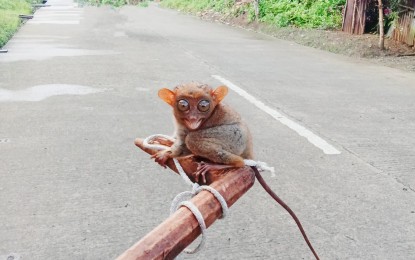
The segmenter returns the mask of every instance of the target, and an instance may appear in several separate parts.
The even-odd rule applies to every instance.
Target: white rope
[[[174,138],[171,137],[166,135],[159,134],[155,134],[148,137],[143,140],[143,146],[147,148],[157,150],[159,151],[164,150],[168,148],[168,146],[156,143],[154,143],[157,138],[163,138],[169,141],[170,141],[174,142]],[[176,158],[173,158],[174,163],[179,173],[184,180],[187,184],[192,185],[193,183],[186,174],[180,164]]]
[[[202,215],[195,205],[188,200],[195,196],[203,190],[207,190],[207,191],[211,192],[221,205],[222,209],[222,214],[220,219],[224,218],[227,214],[228,208],[226,201],[220,193],[212,187],[204,185],[200,186],[196,183],[193,183],[192,191],[186,191],[178,194],[173,200],[170,209],[170,214],[172,214],[181,206],[186,206],[190,210],[191,210],[198,222],[201,229],[201,234],[202,236],[198,246],[194,249],[185,249],[184,252],[190,254],[195,253],[202,249],[205,244],[206,240],[206,225],[204,219]]]
[[[179,162],[176,158],[173,158],[173,160],[177,169],[179,173],[182,178],[187,184],[192,185],[194,184],[187,175],[183,169]]]
[[[184,206],[188,208],[194,215],[198,222],[201,229],[202,238],[198,246],[194,249],[185,249],[184,252],[190,254],[196,253],[202,249],[205,243],[206,239],[206,225],[203,216],[196,206],[191,202],[189,200],[203,190],[206,190],[212,193],[214,197],[218,200],[222,208],[222,212],[221,219],[226,216],[228,211],[228,207],[226,201],[220,193],[212,187],[204,185],[201,186],[197,183],[193,183],[190,179],[185,172],[177,159],[173,158],[174,163],[180,175],[187,184],[192,185],[192,191],[186,191],[178,194],[173,200],[170,209],[170,214],[173,214],[180,206]],[[143,140],[143,146],[147,148],[158,150],[160,151],[168,148],[169,147],[161,144],[154,143],[157,138],[163,138],[169,141],[175,141],[172,137],[166,135],[156,134],[148,137]]]
[[[202,239],[197,247],[193,249],[189,249],[189,248],[184,249],[184,252],[189,254],[193,254],[201,250],[203,247],[205,243],[206,239],[206,225],[203,216],[199,210],[192,202],[188,201],[184,201],[179,204],[177,208],[181,207],[179,206],[184,206],[188,208],[193,214],[197,220],[201,229]]]
[[[219,202],[221,204],[222,210],[222,214],[220,218],[221,219],[225,218],[228,212],[229,208],[228,208],[226,200],[223,197],[218,191],[210,186],[203,185],[198,188],[198,192],[200,192],[202,190],[206,190],[212,193]]]
[[[196,183],[194,183],[193,186],[192,191],[185,191],[181,193],[179,193],[173,200],[170,209],[170,214],[173,214],[177,209],[177,205],[178,205],[182,202],[187,200],[190,199],[195,196],[203,190],[209,191],[216,198],[220,204],[222,208],[222,214],[220,218],[223,219],[227,214],[229,209],[227,205],[226,201],[220,193],[215,189],[209,186],[205,185],[200,186]]]
[[[160,134],[156,134],[148,137],[143,140],[143,146],[145,146],[147,148],[158,150],[164,150],[169,147],[164,145],[154,143],[154,140],[158,138],[163,138],[169,141],[170,141],[174,142],[174,138],[173,138],[170,136]]]
[[[170,211],[170,215],[172,215],[177,209],[179,204],[184,201],[189,200],[194,197],[197,193],[197,188],[200,186],[196,183],[194,183],[193,186],[192,191],[185,191],[178,194],[173,200],[171,204]]]
[[[221,219],[227,215],[228,211],[228,207],[226,201],[220,193],[212,187],[204,185],[200,186],[199,184],[192,182],[185,172],[177,159],[173,158],[174,163],[180,175],[187,184],[192,185],[192,191],[186,191],[179,194],[173,199],[170,209],[170,214],[173,214],[181,206],[187,207],[194,215],[198,222],[201,229],[202,238],[198,246],[194,249],[185,249],[184,252],[190,254],[196,253],[202,249],[206,240],[206,225],[203,216],[196,206],[192,202],[188,201],[203,190],[206,190],[212,193],[214,197],[218,200],[222,208],[222,212]],[[159,151],[167,149],[169,147],[156,142],[156,139],[162,138],[168,141],[174,142],[174,138],[166,135],[156,134],[148,137],[143,140],[143,146],[147,148],[154,149]],[[245,159],[244,162],[246,166],[255,166],[260,171],[269,171],[272,173],[271,177],[275,177],[274,168],[269,166],[264,162]]]
[[[275,172],[275,171],[274,167],[271,167],[267,165],[267,163],[259,161],[256,161],[248,159],[244,159],[244,161],[245,165],[249,166],[253,166],[257,168],[260,172],[266,171],[270,171],[271,173],[271,177],[276,177]]]

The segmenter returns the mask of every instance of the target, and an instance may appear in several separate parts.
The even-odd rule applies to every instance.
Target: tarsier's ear
[[[213,99],[214,98],[217,103],[221,102],[226,95],[227,95],[228,91],[228,87],[227,87],[223,85],[218,87],[212,92]]]
[[[167,103],[172,106],[174,106],[175,100],[175,93],[172,91],[166,88],[164,88],[159,90],[158,95],[161,99]]]

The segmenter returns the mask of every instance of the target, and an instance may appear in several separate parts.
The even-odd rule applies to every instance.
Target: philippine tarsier
[[[253,159],[253,151],[252,138],[249,130],[246,124],[242,120],[240,115],[229,106],[225,105],[221,102],[228,92],[227,86],[220,86],[214,89],[205,84],[195,82],[179,85],[172,90],[164,88],[159,90],[158,96],[173,108],[173,112],[176,124],[175,141],[170,148],[158,152],[152,156],[159,165],[165,166],[167,159],[192,155],[209,160],[209,162],[201,162],[195,174],[197,182],[201,176],[203,182],[206,182],[206,173],[210,171],[223,170],[236,167],[245,167],[244,159]],[[251,167],[254,171],[257,179],[267,192],[282,206],[286,209],[296,222],[306,242],[316,258],[319,258],[308,239],[302,226],[295,214],[268,186],[258,171],[256,167]]]

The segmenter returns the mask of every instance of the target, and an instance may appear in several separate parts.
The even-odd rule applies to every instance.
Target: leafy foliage
[[[399,11],[400,7],[398,5],[408,3],[404,0],[382,0],[383,5],[384,21],[384,26],[386,33],[392,25],[398,21],[399,15]],[[365,33],[377,33],[379,30],[379,19],[378,0],[373,0],[369,2],[366,11],[366,16]]]
[[[308,28],[336,28],[340,27],[342,19],[341,9],[345,4],[346,0],[259,0],[259,21],[276,25],[280,27],[293,26]],[[192,12],[197,12],[207,10],[211,10],[222,13],[230,13],[236,16],[242,12],[247,14],[251,21],[255,19],[254,5],[251,3],[237,10],[234,7],[235,0],[164,0],[161,5],[171,8]]]
[[[101,4],[106,5],[111,5],[117,7],[123,6],[123,5],[127,4],[126,0],[102,0],[101,3]]]
[[[394,11],[398,11],[399,5],[399,4],[403,4],[401,3],[406,1],[398,0],[387,0],[389,1],[384,1],[383,5],[389,5],[390,9]]]
[[[127,4],[126,0],[78,0],[78,3],[82,4],[80,5],[84,5],[86,4],[99,6],[100,5],[110,5],[115,7],[119,7]]]
[[[77,0],[78,3],[82,5],[83,5],[87,4],[96,6],[105,5],[109,5],[115,7],[120,7],[128,4],[141,6],[142,7],[147,7],[148,5],[148,0],[102,0]]]
[[[32,1],[26,0],[0,0],[0,47],[4,46],[6,43],[17,30],[19,27],[21,22],[18,16],[20,14],[31,14],[32,10],[30,3]]]
[[[171,8],[183,10],[184,11],[195,12],[207,10],[213,10],[219,12],[224,12],[228,10],[233,7],[234,1],[235,0],[165,0],[161,2],[163,6]]]
[[[259,6],[259,17],[260,21],[271,23],[281,27],[292,25],[299,27],[310,28],[321,28],[325,29],[330,28],[338,28],[341,24],[342,18],[341,9],[345,4],[346,0],[261,0]]]

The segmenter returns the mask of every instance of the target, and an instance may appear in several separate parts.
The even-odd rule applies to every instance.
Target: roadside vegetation
[[[259,2],[259,20],[265,22],[276,25],[280,27],[285,27],[291,25],[304,28],[312,28],[329,29],[341,27],[342,19],[342,15],[341,11],[346,1],[344,0],[295,0],[283,0],[279,1],[271,0],[263,0]]]
[[[0,0],[0,48],[4,46],[6,43],[18,29],[21,24],[21,20],[19,17],[20,14],[32,14],[33,10],[31,5],[33,1],[29,0]],[[36,0],[35,3],[39,3]]]
[[[143,7],[147,7],[149,1],[147,0],[77,0],[78,2],[79,3],[83,5],[87,4],[88,5],[94,5],[96,6],[107,5],[115,7],[120,7],[126,5],[135,5]]]
[[[346,0],[277,0],[245,1],[243,2],[231,0],[164,0],[160,3],[165,7],[177,9],[189,12],[199,12],[212,10],[213,11],[225,14],[230,14],[234,16],[245,15],[246,13],[248,21],[257,21],[281,27],[294,26],[304,28],[332,29],[341,27],[342,15],[341,11],[345,4]]]
[[[396,41],[389,37],[381,37],[379,33],[379,2],[382,3],[384,17],[383,21],[385,36],[389,29],[395,25],[404,0],[369,0],[366,12],[365,34],[359,35],[344,33],[341,29],[346,0],[161,0],[160,5],[164,7],[195,14],[205,20],[218,21],[235,26],[241,27],[271,35],[277,38],[295,42],[299,44],[353,57],[370,59],[374,62],[411,71],[415,71],[414,47]],[[379,39],[384,39],[386,48],[380,48]]]

